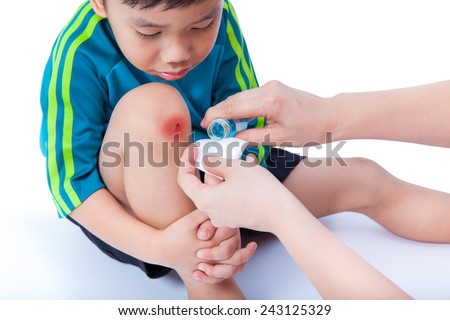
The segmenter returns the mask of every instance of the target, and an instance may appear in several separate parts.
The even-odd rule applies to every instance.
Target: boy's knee
[[[377,163],[369,159],[360,157],[356,157],[345,160],[352,173],[353,178],[356,186],[362,184],[366,190],[369,189],[377,190],[384,185],[389,182],[390,176],[386,170]]]
[[[167,84],[161,83],[149,83],[138,87],[132,90],[122,97],[117,105],[113,115],[121,121],[135,129],[142,127],[148,130],[153,130],[167,138],[171,138],[178,134],[182,137],[188,136],[190,129],[190,116],[188,108],[182,96],[177,89]]]
[[[156,83],[149,83],[139,86],[125,94],[122,98],[118,103],[119,106],[123,103],[132,103],[147,104],[153,103],[158,104],[163,102],[174,103],[178,104],[181,103],[185,104],[183,99],[181,95],[178,90],[174,87],[168,84],[155,82]]]
[[[390,191],[390,187],[392,180],[392,176],[387,171],[374,161],[364,158],[349,158],[347,162],[350,168],[352,168],[353,182],[354,180],[353,189],[353,193],[358,194],[362,201],[368,206],[377,205]]]
[[[352,167],[363,175],[374,178],[379,177],[381,177],[385,171],[381,166],[374,161],[366,158],[359,157],[355,157],[355,158],[346,159],[346,161],[349,167]]]

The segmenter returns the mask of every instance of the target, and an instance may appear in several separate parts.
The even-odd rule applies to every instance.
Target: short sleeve
[[[41,147],[46,159],[47,177],[50,190],[60,217],[64,217],[68,215],[94,192],[104,187],[98,169],[98,157],[102,142],[105,128],[107,96],[106,89],[99,80],[99,76],[92,62],[82,48],[93,32],[101,18],[93,14],[91,10],[85,10],[84,17],[80,17],[84,12],[79,13],[79,22],[73,20],[71,25],[80,24],[76,29],[69,24],[57,40],[45,70],[41,91],[41,104],[43,115],[41,130]]]
[[[223,55],[215,85],[212,99],[212,103],[216,104],[224,100],[229,96],[239,92],[258,87],[258,83],[248,51],[247,46],[238,21],[236,13],[234,9],[229,1],[224,1],[224,8],[221,29],[219,33],[219,37],[218,42],[222,44],[224,48]]]
[[[225,0],[224,3],[224,9],[221,28],[218,41],[222,43],[224,47],[223,55],[219,70],[213,90],[212,105],[215,105],[232,95],[250,89],[258,88],[258,84],[246,43],[240,27],[237,15],[230,1]],[[262,147],[250,147],[249,151],[258,156],[259,161],[263,164],[269,149]],[[252,121],[253,126],[259,128],[265,126],[265,119],[259,117],[257,121]]]

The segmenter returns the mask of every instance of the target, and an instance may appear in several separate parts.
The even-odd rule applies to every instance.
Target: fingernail
[[[199,281],[201,281],[201,277],[198,273],[194,273],[192,276],[194,280]]]
[[[200,259],[207,259],[206,253],[204,251],[200,250],[197,252],[197,257]]]
[[[201,263],[198,267],[199,270],[203,272],[206,272],[206,269],[204,265],[202,264]]]
[[[198,232],[198,236],[200,240],[207,240],[209,235],[209,233],[207,229],[201,228]]]

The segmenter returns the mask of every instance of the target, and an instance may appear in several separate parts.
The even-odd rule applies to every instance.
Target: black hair
[[[165,9],[167,10],[180,7],[185,8],[190,6],[202,2],[206,0],[122,0],[122,3],[128,5],[132,7],[136,7],[137,6],[141,9],[147,9],[155,7],[159,5],[165,5]]]

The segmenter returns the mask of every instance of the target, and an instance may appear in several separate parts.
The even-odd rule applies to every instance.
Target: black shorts
[[[91,233],[69,216],[68,219],[79,227],[90,240],[103,252],[110,257],[120,262],[133,265],[138,267],[150,278],[154,279],[159,278],[169,273],[172,269],[163,266],[146,263],[123,252],[109,245]],[[304,157],[276,148],[271,148],[270,153],[266,160],[267,168],[280,182],[283,182],[294,168],[304,159]]]

